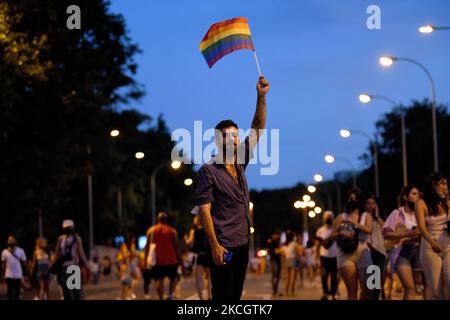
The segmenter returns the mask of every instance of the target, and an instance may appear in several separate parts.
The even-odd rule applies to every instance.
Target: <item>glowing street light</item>
[[[358,96],[360,102],[365,104],[369,103],[372,99],[373,98],[369,95],[364,93],[362,94],[360,94],[359,97]]]
[[[111,137],[115,137],[119,136],[120,132],[119,130],[115,129],[111,131],[110,134]]]
[[[249,204],[249,210],[253,210],[254,206],[253,202],[250,201]]]
[[[179,161],[174,161],[171,163],[171,167],[176,170],[177,169],[179,169],[181,165],[181,162]]]
[[[188,178],[184,180],[184,184],[187,186],[191,186],[193,184],[193,180],[190,178]]]
[[[315,206],[314,211],[316,214],[319,214],[323,211],[322,210],[320,207],[316,207]]]
[[[419,27],[419,32],[425,34],[429,34],[435,32],[433,31],[442,30],[449,30],[450,28],[450,26],[441,27],[433,26],[435,25],[431,25],[427,24],[429,25],[424,25]]]
[[[308,215],[310,218],[314,218],[316,215],[316,213],[315,212],[311,210],[312,211],[309,211]]]
[[[315,186],[311,185],[309,185],[307,189],[309,191],[307,192],[313,193],[317,191],[315,190],[317,190]]]
[[[419,32],[422,33],[428,34],[433,32],[434,31],[435,31],[434,27],[431,25],[423,25],[425,26],[420,26],[419,28]]]
[[[255,231],[254,227],[250,227],[250,232],[252,235]]]
[[[387,67],[391,66],[393,63],[395,59],[395,58],[388,56],[382,56],[381,58],[380,56],[379,62],[382,66]]]
[[[327,163],[333,163],[335,161],[335,157],[329,154],[326,154],[324,158]]]
[[[316,204],[314,200],[313,202],[312,200],[308,202],[308,207],[313,208],[314,208]]]
[[[302,197],[303,201],[308,202],[312,199],[311,198],[309,195],[305,195]]]
[[[343,138],[347,138],[351,136],[351,131],[346,129],[341,129],[340,132],[340,136]]]
[[[319,182],[323,181],[323,176],[319,174],[315,174],[314,176],[314,180],[317,182]]]
[[[136,152],[135,154],[135,158],[138,159],[143,159],[145,156],[146,155],[142,152]]]
[[[296,201],[295,200],[294,206],[296,209],[301,208],[302,204],[302,201],[298,201],[300,200]]]

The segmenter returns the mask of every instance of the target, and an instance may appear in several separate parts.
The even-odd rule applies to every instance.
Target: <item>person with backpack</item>
[[[332,237],[332,226],[334,214],[330,211],[325,211],[323,218],[324,223],[316,232],[316,236],[319,241],[319,250],[322,280],[323,295],[322,300],[336,300],[337,284],[338,284],[337,277],[337,246]],[[329,279],[331,286],[328,285]]]
[[[368,279],[367,268],[373,263],[367,241],[372,231],[372,219],[371,215],[365,212],[364,207],[365,203],[363,194],[359,189],[355,188],[348,192],[345,212],[337,216],[333,225],[333,237],[336,241],[338,247],[337,264],[338,269],[344,281],[347,290],[348,300],[357,300],[358,282],[361,289],[361,300],[367,300],[371,299],[372,295],[367,285],[367,277]]]
[[[3,277],[6,281],[7,287],[7,294],[8,300],[20,300],[20,293],[21,283],[22,279],[26,273],[26,263],[27,259],[24,250],[17,245],[17,241],[13,236],[9,236],[7,242],[7,248],[2,251],[1,257],[2,265]]]
[[[74,220],[64,220],[62,224],[63,230],[63,234],[58,237],[53,263],[51,268],[51,272],[57,275],[58,283],[62,289],[64,298],[64,300],[81,300],[83,295],[81,279],[79,279],[81,284],[80,288],[69,288],[68,283],[68,279],[74,273],[67,269],[73,266],[83,267],[87,265],[87,261],[83,246],[81,237],[75,232]]]

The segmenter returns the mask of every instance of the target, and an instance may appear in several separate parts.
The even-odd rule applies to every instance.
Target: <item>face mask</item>
[[[408,200],[407,205],[411,211],[414,211],[415,207],[415,203],[410,201],[409,202]]]
[[[354,210],[359,208],[359,202],[357,201],[352,200],[348,201],[349,206],[351,210]]]
[[[73,234],[74,232],[75,231],[71,228],[67,228],[63,230],[63,233],[67,235]]]
[[[325,219],[325,224],[329,225],[330,227],[332,224],[332,219],[327,219],[326,221]]]

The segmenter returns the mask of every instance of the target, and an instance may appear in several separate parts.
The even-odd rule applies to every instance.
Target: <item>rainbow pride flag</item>
[[[213,24],[205,35],[200,44],[200,49],[210,69],[220,58],[234,51],[244,49],[255,50],[251,39],[251,35],[247,19],[242,17],[232,19]]]

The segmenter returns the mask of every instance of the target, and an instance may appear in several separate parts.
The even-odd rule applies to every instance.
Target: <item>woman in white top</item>
[[[383,227],[383,234],[385,239],[389,241],[393,241],[397,242],[397,246],[393,250],[391,258],[391,263],[398,275],[404,289],[404,300],[415,299],[415,291],[414,270],[421,269],[419,254],[419,239],[420,233],[417,227],[417,223],[414,214],[414,203],[419,200],[419,190],[413,185],[408,185],[401,190],[400,201],[401,207],[393,211],[388,217]]]
[[[372,231],[372,216],[364,212],[364,200],[362,192],[358,189],[352,189],[347,195],[346,212],[337,216],[333,224],[333,237],[337,239],[338,247],[337,265],[346,287],[348,296],[348,300],[357,300],[358,282],[361,288],[361,300],[367,300],[371,299],[371,294],[367,284],[367,277],[368,279],[367,269],[372,263],[370,252],[367,243],[368,238]],[[355,238],[358,235],[357,244],[353,252],[345,252],[339,245],[341,239],[346,239],[350,240]],[[356,231],[341,230],[344,225],[352,225]]]
[[[378,198],[374,194],[370,194],[366,199],[366,212],[371,215],[373,221],[372,226],[372,232],[368,239],[368,245],[371,253],[371,257],[374,265],[378,266],[381,272],[381,289],[373,289],[373,296],[374,300],[378,300],[381,292],[383,292],[383,287],[385,275],[384,269],[385,265],[386,255],[386,249],[384,243],[384,238],[382,232],[382,228],[384,224],[384,221],[380,214],[380,206]]]
[[[447,180],[441,173],[435,173],[428,178],[424,192],[424,198],[416,203],[415,212],[419,228],[423,238],[421,242],[420,252],[420,256],[424,269],[425,277],[427,282],[431,288],[431,299],[449,299],[450,293],[450,208],[449,192]],[[445,287],[442,286],[444,281]]]
[[[296,265],[296,261],[298,261],[300,257],[301,253],[301,249],[297,242],[295,241],[294,237],[294,233],[291,231],[286,231],[286,243],[282,247],[282,253],[284,260],[284,266],[286,271],[285,294],[287,296],[291,295],[295,295],[295,286],[296,278],[298,273],[298,269]]]

